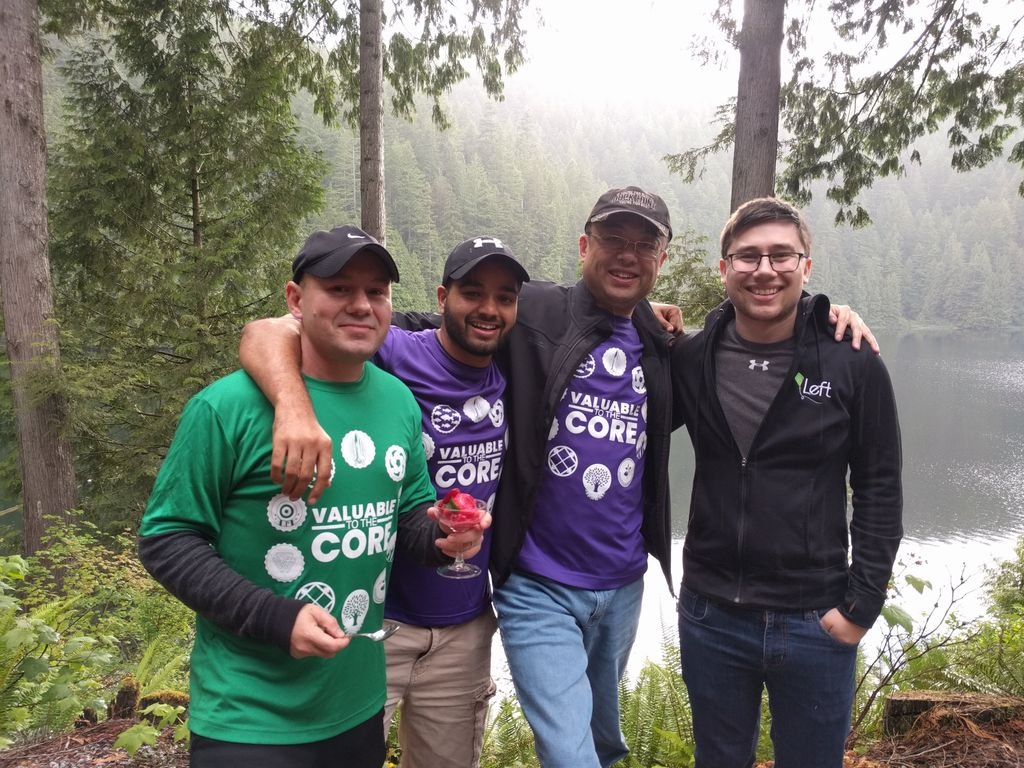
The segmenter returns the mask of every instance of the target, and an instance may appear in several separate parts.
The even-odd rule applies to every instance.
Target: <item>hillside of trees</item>
[[[699,183],[686,184],[668,172],[661,158],[707,137],[709,115],[653,107],[640,116],[623,108],[603,107],[583,113],[576,105],[531,101],[527,95],[513,93],[502,103],[491,102],[469,85],[456,90],[449,100],[452,128],[439,133],[424,116],[411,123],[391,119],[386,126],[387,197],[390,247],[396,251],[410,279],[403,279],[399,302],[418,307],[416,292],[423,283],[428,306],[446,249],[468,235],[484,232],[504,238],[538,276],[554,280],[575,279],[576,240],[590,205],[607,186],[635,183],[663,194],[670,206],[677,236],[690,229],[707,253],[707,264],[717,265],[717,236],[729,210],[729,158],[716,157]],[[1016,322],[1012,309],[1023,290],[1021,244],[1024,231],[1024,204],[1017,194],[1020,170],[1003,161],[965,175],[952,171],[941,134],[922,146],[922,163],[901,180],[883,179],[864,198],[873,222],[861,230],[832,224],[835,208],[819,194],[807,210],[815,240],[811,288],[857,308],[877,327],[934,326],[993,328]],[[326,129],[299,103],[303,142],[321,152],[328,165],[326,207],[309,225],[320,227],[357,219],[357,138],[345,129]]]

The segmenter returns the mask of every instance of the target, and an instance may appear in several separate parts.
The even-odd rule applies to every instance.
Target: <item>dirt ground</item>
[[[848,754],[844,764],[845,768],[997,768],[1024,766],[1024,717],[1000,723],[979,723],[948,709],[938,708],[921,716],[914,728],[902,736],[876,744],[863,756]],[[133,759],[122,749],[114,749],[112,745],[118,734],[134,723],[129,720],[112,720],[88,726],[48,740],[28,745],[19,745],[0,752],[0,768],[188,768],[187,749],[172,742],[168,730],[154,748],[142,747]],[[771,762],[757,768],[773,768]]]

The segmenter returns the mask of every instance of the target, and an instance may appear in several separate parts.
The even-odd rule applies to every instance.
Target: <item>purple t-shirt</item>
[[[443,349],[434,330],[411,333],[392,326],[374,361],[407,384],[421,408],[424,446],[430,477],[440,499],[453,487],[486,501],[492,509],[507,439],[503,396],[506,381],[494,363],[484,368],[468,366],[453,359]],[[480,614],[490,604],[487,568],[491,538],[487,533],[481,552],[468,561],[479,565],[483,572],[475,578],[457,580],[440,577],[435,570],[396,553],[386,598],[385,616],[418,626],[445,626],[463,623]]]
[[[642,479],[646,446],[646,387],[641,362],[642,344],[630,319],[613,317],[614,334],[590,352],[572,375],[557,407],[548,440],[544,475],[539,485],[535,510],[518,561],[518,568],[575,587],[587,589],[613,589],[632,582],[644,573],[648,564],[642,536]]]

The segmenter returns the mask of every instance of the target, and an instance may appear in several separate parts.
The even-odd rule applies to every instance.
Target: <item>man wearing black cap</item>
[[[447,258],[437,296],[441,327],[413,333],[392,327],[375,360],[408,385],[419,403],[428,469],[439,499],[455,487],[493,506],[506,447],[505,378],[492,359],[516,323],[518,293],[530,275],[499,238],[482,236],[471,238],[456,246]],[[496,628],[487,574],[490,537],[486,537],[482,550],[469,561],[480,569],[477,575],[461,579],[446,578],[401,553],[396,556],[384,614],[403,628],[387,640],[388,697],[385,722],[400,705],[399,732],[403,768],[473,768],[479,764],[488,704],[496,689],[490,673],[492,639]]]
[[[509,441],[495,505],[489,560],[500,632],[518,697],[534,733],[539,762],[549,768],[610,766],[628,753],[619,724],[618,688],[637,630],[648,553],[658,559],[670,586],[671,529],[668,490],[668,458],[671,428],[671,394],[668,338],[647,299],[664,262],[672,228],[664,200],[635,186],[608,190],[594,205],[577,244],[583,277],[571,287],[533,281],[522,286],[516,325],[495,358],[508,379],[505,398]],[[263,336],[249,339],[249,360],[263,372],[257,377],[278,406],[277,469],[286,494],[309,483],[309,467],[326,444],[313,428],[287,371],[297,366],[291,344]]]
[[[437,295],[441,326],[414,333],[392,327],[373,361],[408,384],[421,409],[423,438],[430,476],[439,498],[455,487],[493,505],[506,447],[505,378],[492,359],[515,325],[519,290],[529,279],[528,272],[499,238],[479,235],[457,245],[447,257]],[[401,625],[401,630],[387,640],[388,692],[385,723],[401,704],[399,735],[404,768],[470,768],[479,764],[488,702],[496,690],[490,675],[490,650],[496,625],[486,573],[490,540],[487,536],[482,551],[468,560],[483,571],[473,578],[450,580],[402,553],[397,553],[384,614]],[[296,325],[288,317],[258,321],[245,331],[241,351],[242,361],[261,385],[277,393],[278,423],[285,426],[313,419],[288,415],[306,399],[295,385],[283,391],[275,380],[299,361],[267,366],[266,343],[255,341],[254,328],[294,336]]]
[[[405,385],[367,362],[382,342],[391,319],[390,286],[399,273],[389,252],[357,227],[341,227],[312,235],[293,262],[293,279],[285,288],[289,309],[300,325],[303,383],[333,444],[331,460],[319,468],[335,479],[319,503],[286,497],[271,479],[273,410],[249,376],[240,370],[211,384],[188,402],[156,483],[140,528],[139,556],[156,579],[198,613],[191,667],[191,763],[196,768],[246,765],[380,768],[385,756],[382,711],[385,700],[384,652],[379,644],[350,635],[381,628],[386,584],[397,541],[423,559],[443,562],[434,545],[451,554],[467,546],[471,555],[482,541],[482,530],[437,540],[440,530],[425,514],[436,498],[425,465],[417,405]]]

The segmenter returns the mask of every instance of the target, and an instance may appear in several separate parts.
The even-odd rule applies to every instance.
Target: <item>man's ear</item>
[[[579,250],[580,260],[581,262],[585,260],[587,250],[589,243],[588,235],[584,233],[580,235],[578,244]]]
[[[444,307],[448,292],[444,285],[437,285],[437,294],[438,310],[439,314],[444,314]]]
[[[302,286],[293,281],[289,281],[286,287],[286,300],[288,309],[291,315],[296,319],[301,321],[302,317],[301,303],[302,293]]]

